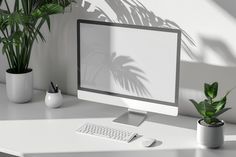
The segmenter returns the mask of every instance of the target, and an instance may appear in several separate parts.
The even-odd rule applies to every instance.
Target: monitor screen
[[[178,96],[179,67],[180,47],[180,31],[173,29],[139,26],[101,22],[82,20],[78,20],[78,85],[78,90],[99,94],[96,96],[110,96],[151,103],[154,105],[160,105],[177,106]],[[111,105],[118,105],[119,101]]]

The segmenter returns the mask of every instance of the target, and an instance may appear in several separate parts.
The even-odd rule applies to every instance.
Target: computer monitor
[[[145,116],[139,116],[144,112],[152,112],[176,116],[178,113],[178,104],[179,77],[180,55],[181,31],[176,29],[163,28],[114,23],[103,22],[84,20],[77,20],[78,52],[78,98],[96,102],[119,106],[128,108],[130,112],[128,112],[114,121],[128,123],[138,126],[145,118]],[[135,113],[132,117],[129,113]]]

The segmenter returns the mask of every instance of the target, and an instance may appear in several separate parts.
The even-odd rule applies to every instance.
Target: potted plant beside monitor
[[[216,148],[221,147],[224,141],[224,137],[223,130],[224,122],[223,120],[219,120],[217,117],[231,108],[225,108],[227,97],[227,96],[230,92],[231,91],[227,92],[225,96],[219,100],[215,100],[215,99],[217,95],[218,88],[218,84],[219,83],[215,82],[213,84],[209,84],[205,83],[204,86],[204,91],[206,98],[206,99],[200,102],[199,103],[194,100],[190,99],[190,100],[193,104],[197,110],[198,112],[202,117],[197,123],[197,142],[202,146],[209,148]]]
[[[13,0],[0,0],[0,44],[2,44],[2,52],[6,57],[8,62],[9,68],[6,72],[6,85],[8,98],[12,101],[18,103],[22,103],[30,101],[32,97],[32,78],[33,80],[32,70],[29,66],[30,57],[31,55],[32,47],[35,41],[38,41],[38,38],[45,42],[44,35],[40,32],[41,27],[46,23],[50,31],[50,15],[64,12],[65,7],[69,5],[73,1],[69,0],[15,0],[14,2],[8,3]],[[14,5],[9,7],[9,4]]]

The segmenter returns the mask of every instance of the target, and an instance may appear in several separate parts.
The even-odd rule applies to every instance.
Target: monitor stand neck
[[[147,112],[138,110],[130,109],[128,109],[128,112],[126,112],[117,118],[113,120],[113,122],[117,122],[120,123],[134,126],[138,126],[145,120],[147,116]]]

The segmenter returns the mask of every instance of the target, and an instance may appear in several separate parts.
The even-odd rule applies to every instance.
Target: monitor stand
[[[117,122],[120,123],[134,126],[138,126],[145,120],[147,116],[147,112],[138,110],[130,109],[128,109],[128,112],[126,112],[117,118],[113,120],[113,122]]]

